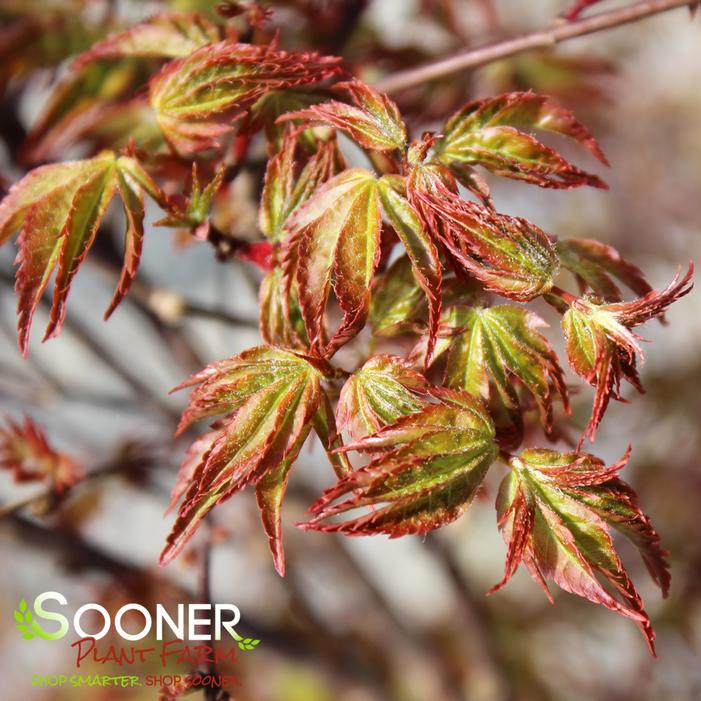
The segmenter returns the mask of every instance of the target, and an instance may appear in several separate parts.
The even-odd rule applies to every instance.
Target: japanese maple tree
[[[221,260],[235,255],[260,269],[260,345],[211,364],[176,388],[191,390],[177,433],[208,423],[185,456],[173,490],[174,524],[160,559],[166,564],[180,553],[211,510],[245,487],[254,489],[276,570],[285,573],[281,515],[289,475],[306,440],[321,441],[335,481],[311,505],[303,529],[357,535],[422,535],[462,516],[490,471],[506,471],[496,499],[497,522],[508,547],[503,585],[522,563],[549,597],[549,582],[635,620],[653,652],[654,635],[646,610],[613,545],[614,530],[635,544],[664,596],[671,580],[660,540],[631,487],[618,476],[630,456],[627,436],[619,436],[623,458],[609,467],[589,451],[611,400],[623,400],[622,379],[643,391],[636,367],[642,355],[637,327],[656,318],[691,289],[692,264],[661,289],[653,289],[635,263],[599,240],[560,238],[526,219],[501,213],[487,180],[495,175],[545,189],[606,188],[604,181],[559,153],[566,139],[607,165],[597,140],[572,112],[548,96],[518,91],[468,102],[431,131],[413,132],[390,96],[354,74],[353,67],[322,51],[285,50],[285,37],[264,31],[268,13],[256,4],[222,3],[219,19],[167,10],[132,26],[117,26],[75,58],[26,140],[24,162],[39,164],[10,187],[0,206],[0,242],[17,235],[16,282],[19,348],[27,356],[33,315],[50,285],[53,289],[45,340],[61,332],[72,280],[95,242],[112,199],[121,202],[125,223],[123,268],[106,318],[119,306],[137,274],[145,230],[146,199],[164,212],[157,225],[188,230],[196,240],[211,243]],[[239,241],[214,225],[212,212],[252,149],[265,149],[266,163],[261,183],[257,241]],[[72,463],[54,452],[30,420],[23,426],[13,423],[0,434],[0,463],[24,480],[44,474],[60,489],[80,478]],[[571,387],[564,366],[595,389],[588,425],[569,425]],[[566,358],[556,353],[533,303],[540,300],[561,314]],[[66,144],[81,144],[84,158],[64,162],[60,157]],[[228,19],[243,12],[250,29],[238,34]],[[567,15],[571,20],[593,2],[579,2]]]

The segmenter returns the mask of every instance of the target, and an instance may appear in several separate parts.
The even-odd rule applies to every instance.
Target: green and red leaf
[[[566,411],[569,412],[568,394],[563,372],[556,355],[546,338],[538,329],[546,325],[537,315],[524,308],[511,305],[502,305],[486,308],[457,305],[446,309],[435,357],[447,351],[447,357],[444,384],[449,387],[464,390],[485,400],[490,406],[495,400],[503,407],[517,425],[524,410],[523,401],[519,398],[518,385],[523,385],[534,397],[539,409],[543,426],[548,434],[553,429],[553,397],[559,396]]]
[[[361,81],[356,79],[350,82],[337,84],[335,88],[348,90],[355,105],[337,101],[324,102],[305,109],[283,115],[278,121],[294,120],[309,124],[324,124],[345,132],[363,148],[381,151],[403,150],[406,146],[407,132],[396,104],[385,95],[376,91]]]
[[[176,389],[195,385],[178,429],[180,433],[194,422],[207,417],[224,415],[213,427],[194,454],[186,459],[185,475],[181,474],[177,482],[174,497],[184,496],[176,520],[161,556],[164,565],[177,555],[212,508],[249,484],[255,484],[276,567],[281,574],[284,570],[284,559],[280,537],[279,515],[289,470],[310,430],[322,399],[321,372],[305,358],[285,350],[261,346],[219,362],[195,375]]]
[[[414,369],[408,362],[396,356],[376,355],[371,358],[359,369],[348,378],[341,391],[336,411],[337,426],[340,430],[347,429],[351,438],[357,440],[376,432],[385,426],[393,423],[401,417],[421,410],[427,403],[425,396],[428,392],[428,383],[425,377]]]
[[[96,62],[88,64],[80,72],[70,72],[55,87],[37,119],[33,124],[22,147],[22,160],[33,165],[62,158],[66,148],[81,140],[100,141],[99,135],[100,127],[110,128],[126,142],[132,137],[143,146],[144,139],[140,138],[140,132],[153,142],[154,115],[145,113],[142,99],[133,95],[148,82],[150,71],[143,61],[133,60],[114,62]],[[135,118],[140,118],[137,131],[127,134],[126,130]],[[115,148],[123,145],[118,139],[108,147]],[[128,114],[133,107],[137,114]],[[123,120],[126,114],[126,125]]]
[[[285,235],[284,226],[291,213],[309,198],[319,186],[346,166],[334,140],[318,142],[315,152],[309,155],[300,146],[298,133],[288,130],[284,137],[280,150],[268,160],[259,212],[259,226],[264,235],[273,242],[279,242]]]
[[[669,582],[668,567],[659,544],[659,537],[646,517],[639,509],[634,493],[617,475],[628,459],[628,454],[619,462],[609,467],[593,455],[578,452],[566,453],[533,448],[510,460],[511,471],[502,483],[497,502],[498,522],[508,546],[504,578],[492,591],[504,586],[522,562],[550,598],[546,579],[551,579],[562,589],[593,601],[634,620],[641,629],[653,654],[655,637],[641,599],[623,566],[613,544],[609,526],[628,536],[639,548],[649,570],[666,595]]]
[[[648,294],[652,289],[639,268],[622,257],[618,251],[611,246],[595,240],[583,239],[569,239],[556,242],[555,248],[561,265],[575,276],[582,294],[589,290],[607,302],[622,302],[622,293],[613,278],[624,284],[639,296]]]
[[[375,336],[390,336],[411,332],[422,332],[427,323],[428,313],[426,296],[414,275],[412,261],[405,255],[400,257],[385,271],[376,277],[372,292],[370,319]]]
[[[281,266],[276,266],[268,272],[261,283],[259,291],[259,329],[261,336],[265,343],[297,350],[308,350],[309,345],[302,317],[295,285],[290,288],[286,283]]]
[[[13,187],[0,205],[0,243],[19,230],[16,283],[18,298],[18,324],[20,349],[26,355],[28,351],[29,334],[33,315],[55,271],[53,299],[44,340],[57,334],[63,324],[66,302],[72,280],[93,243],[107,207],[116,192],[120,192],[127,222],[124,266],[115,296],[107,311],[107,317],[127,292],[138,266],[143,235],[143,189],[160,198],[160,191],[135,159],[126,156],[118,157],[112,152],[106,151],[91,159],[44,166],[32,171]]]
[[[213,201],[223,182],[225,174],[225,167],[222,163],[208,184],[203,188],[200,183],[197,163],[193,161],[192,170],[190,192],[188,196],[174,197],[169,198],[166,207],[167,216],[153,224],[156,226],[186,228],[192,230],[197,238],[205,239],[209,228],[209,215]]]
[[[607,163],[595,139],[583,125],[577,121],[570,111],[553,102],[550,98],[532,93],[516,92],[468,103],[446,122],[434,147],[438,159],[450,167],[456,166],[458,174],[463,166],[480,165],[496,174],[533,183],[543,187],[570,188],[582,185],[607,187],[598,176],[588,173],[571,164],[554,150],[537,140],[528,130],[539,130],[557,133],[576,140],[591,152],[601,163]]]
[[[528,301],[549,291],[559,264],[554,248],[545,232],[524,219],[497,213],[477,203],[464,201],[439,184],[437,192],[417,190],[413,196],[421,202],[424,215],[430,217],[426,222],[434,235],[438,237],[455,264],[480,281],[487,289],[517,301]]]
[[[222,136],[230,131],[232,122],[245,113],[257,100],[274,90],[315,84],[339,73],[339,59],[312,52],[303,53],[280,51],[273,48],[225,40],[198,49],[186,57],[172,60],[152,80],[150,86],[150,100],[160,126],[169,142],[179,151],[188,152],[217,147]]]
[[[366,322],[370,298],[370,286],[379,261],[380,249],[380,208],[377,181],[369,171],[359,168],[344,171],[321,186],[287,221],[285,227],[290,234],[286,242],[284,264],[285,274],[290,284],[295,280],[298,286],[300,306],[312,351],[317,354],[328,357],[360,331]],[[329,339],[324,321],[324,315],[332,284],[344,317],[339,327]]]
[[[347,535],[366,535],[384,533],[394,537],[410,534],[423,534],[457,519],[469,505],[497,454],[492,421],[480,402],[466,393],[435,389],[432,393],[440,399],[440,403],[426,405],[422,410],[402,417],[371,435],[343,448],[368,453],[372,459],[368,465],[352,472],[326,491],[310,510],[313,515],[312,520],[299,526],[305,529],[343,533]],[[326,519],[361,507],[368,507],[368,513],[340,522],[327,522]]]
[[[97,60],[114,60],[131,57],[175,58],[186,56],[203,46],[217,42],[221,39],[218,27],[198,13],[162,12],[123,31],[112,34],[94,44],[89,50],[78,56],[72,65],[73,71],[79,71],[87,64]]]
[[[621,400],[620,388],[621,380],[625,379],[639,391],[644,392],[637,371],[637,356],[643,357],[639,336],[631,330],[636,326],[664,314],[668,306],[691,290],[692,284],[693,264],[682,279],[678,273],[664,291],[653,290],[638,299],[628,302],[601,304],[585,299],[575,299],[564,315],[562,322],[565,335],[568,359],[573,370],[596,389],[592,413],[583,435],[593,441],[600,423],[611,398]]]
[[[419,215],[407,199],[404,179],[398,176],[383,176],[379,181],[379,190],[383,211],[403,245],[410,261],[416,279],[425,293],[428,305],[428,327],[426,363],[430,361],[438,329],[442,303],[442,268],[438,250],[426,229]]]

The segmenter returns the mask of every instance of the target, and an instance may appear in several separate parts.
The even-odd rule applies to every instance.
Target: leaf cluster
[[[515,91],[466,103],[434,131],[413,139],[411,126],[391,98],[349,74],[339,58],[314,51],[283,50],[262,28],[268,15],[248,12],[249,31],[239,34],[226,16],[216,21],[195,13],[164,12],[131,27],[118,27],[75,59],[28,138],[26,160],[43,160],[68,143],[81,143],[89,155],[81,160],[42,165],[18,180],[0,205],[0,241],[18,231],[17,279],[19,346],[26,355],[32,318],[53,277],[53,294],[45,339],[60,332],[71,282],[94,242],[113,198],[119,194],[125,219],[124,266],[107,317],[127,293],[138,267],[144,236],[145,196],[165,213],[157,224],[188,230],[197,240],[222,243],[266,270],[260,289],[260,331],[264,344],[212,364],[178,387],[192,389],[178,433],[205,419],[211,424],[186,453],[172,497],[178,513],[161,558],[166,563],[179,553],[211,510],[247,486],[254,488],[277,571],[284,574],[281,511],[290,474],[310,433],[319,437],[337,479],[312,506],[303,528],[352,535],[420,535],[455,520],[465,511],[497,461],[508,469],[497,498],[498,523],[508,546],[504,583],[522,563],[547,592],[547,580],[631,618],[641,627],[652,649],[654,636],[645,609],[616,552],[609,530],[619,530],[637,546],[664,595],[670,581],[659,539],[631,488],[617,476],[627,458],[609,467],[581,448],[585,437],[593,441],[610,399],[622,399],[621,379],[642,391],[635,364],[641,353],[636,327],[657,317],[691,289],[692,267],[663,290],[653,290],[638,267],[601,241],[559,238],[527,220],[498,212],[487,179],[498,176],[545,188],[607,187],[601,177],[572,163],[545,139],[569,140],[603,165],[608,163],[595,139],[570,111],[547,96]],[[596,388],[591,415],[576,451],[533,447],[533,441],[565,437],[570,390],[563,364],[543,331],[546,324],[527,303],[542,299],[561,314],[567,358],[574,373]],[[212,222],[229,185],[255,148],[266,154],[258,218],[260,241],[234,242]],[[4,466],[25,470],[19,451],[48,462],[57,458],[30,424],[3,433]],[[366,160],[348,167],[348,143]],[[351,453],[364,456],[362,466],[352,467]],[[239,644],[249,650],[259,641],[246,639]]]

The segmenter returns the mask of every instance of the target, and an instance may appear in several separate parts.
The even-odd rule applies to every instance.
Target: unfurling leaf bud
[[[688,272],[681,280],[679,275],[662,291],[654,290],[632,302],[604,304],[585,299],[576,299],[564,315],[562,323],[566,338],[568,359],[574,371],[597,389],[592,414],[585,433],[593,441],[596,431],[611,398],[620,399],[620,385],[623,378],[641,392],[643,391],[637,372],[637,356],[643,357],[638,335],[632,331],[635,326],[662,315],[669,305],[690,291],[694,265],[690,265]]]

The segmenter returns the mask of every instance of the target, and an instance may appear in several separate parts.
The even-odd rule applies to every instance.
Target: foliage
[[[145,194],[165,213],[158,225],[188,230],[195,239],[211,243],[222,260],[231,252],[266,270],[260,291],[260,330],[265,344],[210,365],[178,388],[193,388],[177,433],[204,419],[214,423],[191,445],[172,494],[178,512],[161,561],[174,559],[215,506],[252,484],[277,571],[285,573],[280,511],[292,468],[311,432],[321,440],[337,479],[311,507],[304,529],[359,535],[423,534],[460,517],[498,460],[508,468],[497,499],[498,523],[508,544],[505,583],[522,561],[547,592],[546,580],[635,620],[652,648],[654,636],[641,600],[613,547],[610,526],[636,543],[654,579],[666,595],[670,579],[659,540],[630,487],[617,477],[626,460],[609,467],[581,448],[585,437],[592,441],[611,397],[622,401],[621,378],[642,391],[635,366],[641,347],[633,328],[660,315],[691,288],[692,267],[662,291],[653,290],[640,270],[611,247],[595,240],[559,239],[528,220],[498,212],[483,172],[546,188],[607,187],[600,177],[572,163],[534,133],[568,139],[602,164],[608,163],[595,139],[570,111],[547,96],[517,91],[466,103],[433,132],[412,139],[412,122],[391,98],[350,73],[339,58],[317,51],[279,48],[280,39],[263,28],[269,15],[253,2],[245,9],[226,2],[220,15],[165,11],[134,26],[116,26],[72,62],[69,75],[59,82],[24,147],[28,163],[55,156],[68,144],[83,147],[83,159],[40,165],[13,185],[0,206],[0,241],[19,231],[16,282],[20,350],[27,355],[32,318],[54,276],[46,339],[60,333],[72,280],[108,217],[108,206],[118,192],[126,223],[123,269],[107,317],[126,295],[136,274],[143,245]],[[558,440],[570,408],[565,373],[536,313],[524,303],[543,300],[561,314],[568,361],[574,373],[596,388],[592,414],[575,453],[531,447],[541,425],[545,440]],[[267,156],[261,175],[258,242],[234,240],[214,223],[221,196],[255,149]],[[50,477],[58,488],[76,478],[29,420],[2,432],[2,461],[19,478]],[[568,292],[557,284],[563,270],[573,274],[579,292]],[[347,453],[365,453],[370,461],[353,469]],[[638,296],[627,302],[617,282]],[[573,16],[591,3],[580,3],[569,12]],[[364,509],[340,521],[339,514]],[[18,73],[37,69],[23,63]]]
[[[81,478],[81,470],[78,462],[72,457],[56,450],[51,446],[45,433],[31,418],[25,416],[24,423],[19,423],[6,416],[5,426],[0,427],[0,469],[11,471],[15,482],[46,482],[58,495]]]

